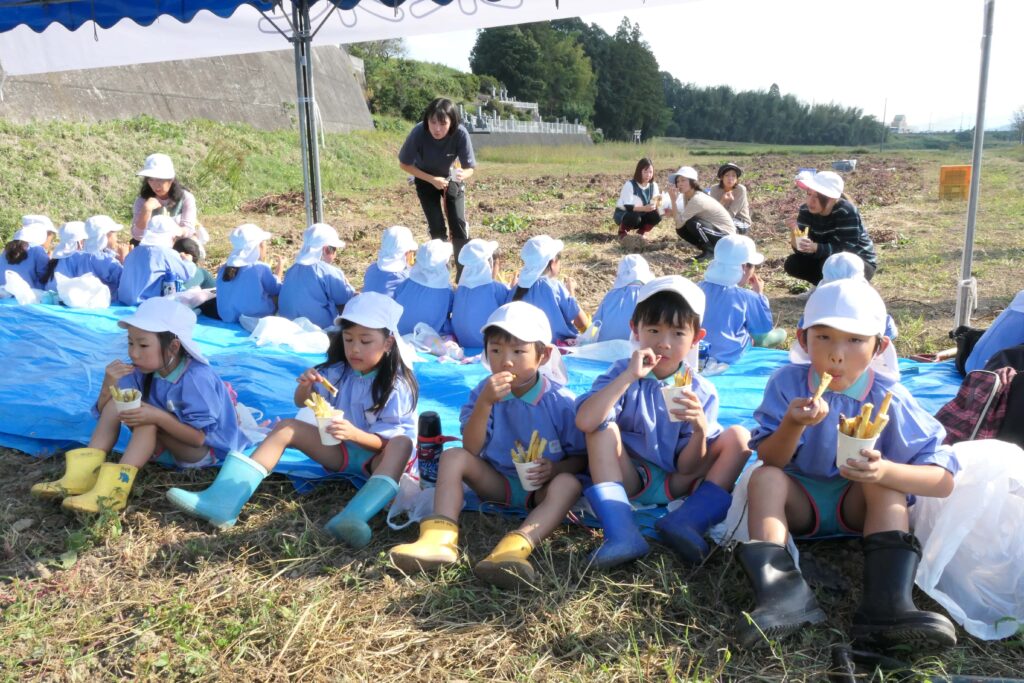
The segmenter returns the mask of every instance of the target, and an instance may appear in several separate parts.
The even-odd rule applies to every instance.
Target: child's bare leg
[[[388,441],[380,453],[372,458],[369,468],[372,474],[390,477],[397,482],[401,476],[412,454],[413,446],[412,440],[405,436],[396,436]]]
[[[197,463],[204,459],[209,453],[209,447],[205,444],[198,446],[193,446],[185,443],[161,431],[157,432],[157,447],[153,451],[164,450],[168,450],[177,461],[187,463]]]
[[[604,429],[586,434],[589,469],[594,483],[620,482],[631,496],[641,489],[640,478],[623,446],[618,426],[612,423]]]
[[[445,450],[440,460],[434,498],[434,513],[454,521],[458,519],[464,500],[462,485],[464,481],[484,500],[500,501],[504,500],[506,483],[505,478],[487,462],[481,458],[461,448]]]
[[[119,461],[119,464],[130,465],[140,469],[149,462],[157,448],[158,427],[151,424],[137,426],[133,429],[129,442],[124,453]]]
[[[749,431],[738,425],[727,429],[711,445],[707,454],[712,463],[704,479],[715,484],[726,491],[732,491],[734,485],[750,456],[751,452],[748,446],[750,435]]]
[[[546,486],[537,492],[536,497],[539,502],[519,528],[520,532],[529,539],[534,546],[553,532],[564,520],[569,510],[579,499],[582,492],[582,486],[577,478],[570,474],[563,472],[554,477]]]
[[[767,465],[763,465],[753,472],[748,487],[748,529],[751,539],[755,541],[766,541],[780,545],[785,545],[789,531],[792,528],[798,532],[810,529],[813,523],[813,512],[810,502],[804,492],[782,469]],[[778,495],[784,491],[786,495]]]
[[[268,472],[272,471],[279,461],[285,449],[289,447],[296,448],[329,470],[338,471],[344,466],[345,462],[340,446],[325,446],[321,441],[317,427],[295,419],[286,419],[276,424],[272,431],[253,453],[251,458],[265,468]]]
[[[860,485],[865,501],[865,516],[863,524],[863,532],[864,536],[887,531],[898,531],[905,532],[909,531],[909,515],[906,498],[906,494],[877,484],[865,484]]]
[[[120,434],[121,424],[118,412],[113,400],[107,402],[101,413],[97,424],[90,438],[88,446],[108,453],[116,443]]]

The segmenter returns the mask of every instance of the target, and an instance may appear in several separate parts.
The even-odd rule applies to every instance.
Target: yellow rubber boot
[[[88,513],[98,513],[103,508],[118,511],[123,510],[125,506],[138,470],[135,466],[113,463],[103,463],[100,467],[99,474],[94,487],[86,493],[70,497],[64,499],[62,507],[69,510]]]
[[[433,516],[424,519],[420,524],[420,537],[415,543],[398,545],[390,551],[391,561],[396,567],[408,575],[419,571],[432,571],[444,566],[456,563],[458,559],[458,525],[450,519],[442,516]]]
[[[62,498],[87,492],[95,485],[99,469],[106,459],[106,452],[93,448],[79,448],[67,451],[65,455],[65,472],[62,478],[55,481],[38,483],[32,486],[30,492],[35,497],[46,499]]]
[[[514,531],[505,535],[488,556],[474,567],[475,575],[485,582],[506,589],[527,588],[534,585],[535,572],[528,558],[534,547],[532,541],[519,531]]]

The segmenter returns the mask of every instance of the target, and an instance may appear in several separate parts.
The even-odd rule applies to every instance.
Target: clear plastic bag
[[[1014,445],[999,440],[962,441],[953,447],[961,466],[952,495],[943,499],[919,497],[911,509],[911,524],[923,547],[923,555],[916,579],[917,585],[944,608],[970,634],[985,641],[1013,636],[1024,624],[1024,470],[1024,451]]]

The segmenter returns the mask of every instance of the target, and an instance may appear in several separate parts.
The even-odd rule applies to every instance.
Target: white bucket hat
[[[764,258],[763,254],[758,253],[754,242],[750,237],[738,235],[727,235],[719,240],[714,249],[714,258],[709,265],[705,273],[705,280],[723,286],[731,286],[739,283],[743,275],[743,265],[749,263],[755,265],[763,264]]]
[[[229,234],[229,240],[232,246],[232,251],[224,264],[229,267],[241,267],[253,265],[259,261],[260,255],[260,244],[273,236],[269,233],[263,230],[254,224],[247,223],[238,226]]]
[[[60,241],[59,245],[53,251],[52,258],[57,259],[63,259],[80,250],[79,243],[84,241],[88,238],[85,223],[80,221],[71,221],[62,225],[58,234]]]
[[[487,284],[493,281],[492,266],[492,257],[499,244],[495,241],[482,240],[477,238],[469,241],[459,253],[458,260],[464,267],[459,282],[459,287],[472,288]]]
[[[702,322],[706,304],[706,298],[704,292],[694,283],[688,279],[678,275],[670,275],[653,279],[642,287],[638,296],[638,303],[644,301],[657,293],[666,291],[675,293],[683,299],[694,311]]]
[[[155,153],[148,156],[145,160],[143,168],[136,175],[138,176],[164,180],[173,180],[176,176],[174,166],[172,161],[168,155],[159,153]]]
[[[435,239],[418,246],[416,262],[410,272],[409,279],[431,289],[450,289],[451,285],[448,264],[453,252],[453,245],[449,242]]]
[[[490,326],[498,327],[523,342],[541,342],[551,347],[553,334],[550,323],[545,313],[540,308],[523,301],[514,301],[501,306],[491,314],[481,329],[482,334]],[[549,360],[538,370],[551,380],[559,384],[566,384],[568,380],[567,373],[560,352],[553,348]],[[485,348],[481,362],[484,367],[491,370]]]
[[[618,268],[616,278],[611,289],[618,289],[636,282],[643,284],[650,282],[654,277],[651,271],[648,263],[642,256],[635,254],[629,254],[621,259]]]
[[[398,324],[403,312],[403,307],[390,297],[376,292],[365,292],[355,296],[346,303],[342,312],[334,321],[339,325],[344,320],[372,329],[387,329],[394,338],[396,347],[404,364],[409,368],[418,360],[416,352],[402,337],[398,330]]]
[[[47,229],[45,223],[29,223],[24,225],[13,234],[12,239],[26,242],[31,247],[40,246],[45,242],[47,235]]]
[[[87,238],[84,251],[94,254],[99,254],[107,247],[107,235],[112,232],[117,232],[125,228],[124,226],[115,222],[112,218],[106,215],[97,215],[89,218],[85,221],[85,227]]]
[[[51,219],[44,215],[30,214],[22,216],[22,220],[21,223],[23,227],[33,224],[42,224],[46,232],[57,234],[58,232]]]
[[[839,252],[828,257],[822,267],[823,277],[819,284],[820,285],[844,279],[865,279],[864,272],[864,261],[855,254],[848,252]]]
[[[843,193],[844,187],[844,179],[838,174],[831,171],[824,171],[813,173],[802,173],[797,176],[796,182],[799,187],[817,192],[827,197],[835,199],[839,199]]]
[[[175,239],[180,232],[180,227],[171,217],[161,214],[150,218],[142,238],[139,245],[172,248]]]
[[[296,260],[297,265],[311,265],[322,260],[322,249],[326,247],[332,247],[336,249],[341,249],[345,247],[345,242],[339,238],[337,231],[331,226],[325,223],[317,223],[309,226],[303,234],[303,246]]]
[[[670,174],[668,178],[670,184],[674,185],[678,177],[686,178],[697,182],[699,178],[697,170],[690,166],[682,166],[675,172]]]
[[[208,361],[200,351],[198,346],[192,337],[196,321],[196,315],[190,308],[170,298],[154,297],[141,302],[134,313],[118,321],[118,325],[123,328],[130,326],[150,332],[171,332],[176,336],[187,353],[198,362],[209,365]]]
[[[519,274],[518,286],[529,289],[539,279],[550,263],[564,248],[564,242],[553,238],[547,235],[539,235],[528,240],[521,249],[521,255],[524,265]]]
[[[402,272],[407,266],[406,254],[410,251],[415,251],[418,246],[409,228],[401,225],[396,225],[388,228],[384,231],[377,261],[377,265],[380,270],[387,272]]]

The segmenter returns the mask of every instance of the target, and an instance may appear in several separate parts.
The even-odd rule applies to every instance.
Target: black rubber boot
[[[799,630],[805,625],[816,624],[826,620],[826,615],[819,607],[812,591],[795,565],[792,557],[784,546],[768,542],[755,541],[738,545],[737,556],[752,586],[756,605],[749,618],[742,614],[737,622],[736,635],[739,646],[748,649],[771,640],[776,640]]]
[[[914,651],[946,649],[957,644],[954,625],[943,615],[918,609],[913,602],[912,593],[916,573],[921,556],[920,542],[913,534],[897,531],[888,531],[865,536],[863,540],[864,558],[863,594],[860,605],[853,617],[852,635],[855,642],[884,650],[907,645]]]
[[[461,277],[463,266],[458,259],[460,253],[463,247],[468,243],[469,239],[462,239],[453,237],[451,241],[453,246],[453,256],[456,267],[456,284]]]

